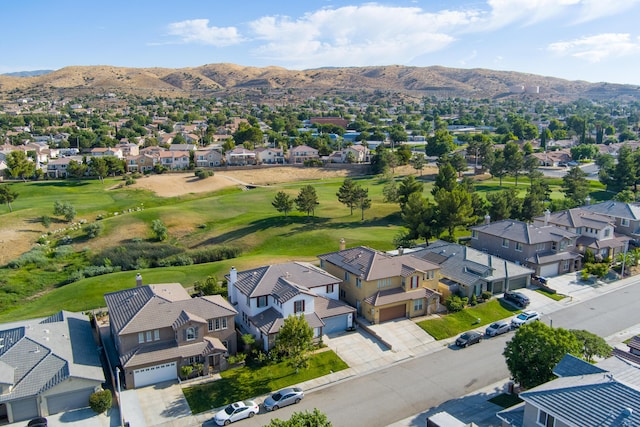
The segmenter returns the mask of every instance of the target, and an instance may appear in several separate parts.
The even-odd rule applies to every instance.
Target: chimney
[[[484,223],[485,225],[489,225],[490,223],[491,218],[489,214],[486,214],[484,217]]]
[[[339,244],[339,250],[341,251],[346,249],[346,242],[344,238],[341,238]]]
[[[237,281],[237,271],[236,269],[233,265],[230,270],[229,276],[229,280],[227,284],[228,301],[232,304],[236,303],[235,298],[235,288],[234,286]]]
[[[143,284],[142,277],[140,273],[137,273],[136,278],[136,287],[140,287],[144,285]]]
[[[399,246],[398,249],[398,255],[403,255],[404,251],[404,248],[401,246]]]
[[[546,227],[549,223],[550,217],[550,213],[549,209],[546,209],[544,213],[544,224]]]
[[[590,196],[587,196],[585,200],[585,205],[588,206],[590,205],[591,200]]]

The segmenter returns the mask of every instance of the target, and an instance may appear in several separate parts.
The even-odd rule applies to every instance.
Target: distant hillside
[[[42,75],[50,73],[54,71],[55,70],[35,70],[31,71],[26,71],[7,73],[1,74],[5,76],[20,77],[30,77]]]
[[[497,99],[507,97],[524,97],[563,101],[581,98],[597,100],[602,99],[640,99],[640,86],[574,81],[523,73],[477,69],[459,69],[436,66],[428,67],[389,66],[326,68],[297,71],[276,67],[257,68],[230,64],[209,64],[194,68],[169,69],[163,68],[129,68],[106,66],[67,67],[46,74],[29,77],[0,76],[0,98],[7,100],[20,96],[41,95],[69,96],[98,95],[105,93],[166,96],[170,97],[237,96],[262,102],[277,100],[291,102],[312,96],[357,94],[399,98],[448,97]]]

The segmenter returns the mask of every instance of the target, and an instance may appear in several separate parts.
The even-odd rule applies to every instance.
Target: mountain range
[[[72,66],[32,76],[0,75],[0,99],[7,101],[17,97],[50,96],[67,97],[103,94],[178,97],[218,97],[239,96],[259,102],[290,102],[307,99],[313,96],[345,96],[353,95],[390,97],[419,100],[425,97],[447,98],[452,97],[471,99],[497,99],[507,97],[526,97],[556,101],[568,101],[578,99],[640,100],[640,86],[576,81],[524,73],[483,69],[460,69],[437,66],[423,67],[397,66],[399,65],[291,70],[279,67],[267,67],[261,68],[221,63],[181,69],[157,68],[132,68],[109,66]]]

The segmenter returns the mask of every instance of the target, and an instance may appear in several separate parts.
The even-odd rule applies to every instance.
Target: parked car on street
[[[488,326],[485,332],[485,335],[491,337],[503,334],[508,332],[512,329],[508,321],[499,321],[495,322]]]
[[[269,411],[276,410],[282,407],[292,404],[296,404],[300,402],[304,397],[304,393],[302,389],[297,387],[292,387],[283,389],[273,394],[266,399],[263,404],[265,410]]]
[[[469,331],[464,333],[459,337],[456,340],[455,344],[459,347],[467,347],[470,345],[478,343],[482,340],[482,334],[474,331]]]
[[[524,308],[528,306],[530,302],[529,298],[521,292],[507,291],[504,294],[504,299],[512,303],[521,308]]]
[[[540,314],[535,311],[525,311],[516,316],[513,320],[512,318],[511,324],[512,328],[517,328],[525,324],[540,320]]]
[[[246,418],[250,418],[259,413],[259,406],[253,401],[248,400],[246,401],[240,401],[230,404],[220,411],[214,416],[214,421],[218,426],[228,425],[233,422]]]
[[[541,286],[547,286],[548,284],[548,280],[546,277],[540,276],[532,275],[531,279],[531,283],[534,285]]]

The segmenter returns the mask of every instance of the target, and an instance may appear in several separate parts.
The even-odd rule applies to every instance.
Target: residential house
[[[175,151],[167,150],[159,153],[160,164],[167,169],[172,170],[183,170],[189,168],[190,160],[190,152],[186,151]]]
[[[179,283],[143,285],[139,274],[136,287],[105,294],[105,300],[108,308],[111,336],[118,354],[126,388],[135,388],[176,379],[184,366],[192,366],[196,370],[201,367],[204,374],[225,369],[227,365],[225,356],[236,352],[236,336],[234,319],[237,312],[223,297],[216,295],[192,298]]]
[[[440,295],[437,291],[440,269],[438,265],[411,255],[393,255],[362,246],[351,248],[342,248],[338,251],[319,255],[320,267],[335,276],[341,278],[340,299],[357,308],[357,313],[373,324],[399,318],[427,315],[439,310]]]
[[[577,234],[554,225],[536,225],[510,219],[490,223],[486,217],[485,224],[471,227],[472,235],[469,245],[473,248],[528,267],[534,270],[536,275],[549,277],[580,270],[582,257],[576,246]]]
[[[61,311],[51,316],[4,324],[0,325],[0,421],[12,423],[89,406],[89,396],[102,388],[105,378],[100,359],[100,353],[94,337],[89,319],[83,314]]]
[[[290,149],[288,154],[289,158],[289,163],[294,164],[304,164],[305,161],[310,160],[319,160],[319,154],[317,149],[304,145],[300,145]]]
[[[640,204],[634,203],[629,203],[614,201],[605,201],[605,202],[594,204],[588,203],[580,208],[606,216],[615,220],[615,228],[617,233],[623,234],[632,237],[636,243],[640,243]]]
[[[490,292],[495,295],[510,290],[514,290],[528,286],[533,269],[508,261],[497,256],[462,245],[438,240],[427,245],[412,249],[412,255],[433,263],[439,266],[441,277],[437,290],[445,297],[451,294],[456,294],[470,298],[474,295],[478,297],[484,292]]]
[[[117,148],[121,150],[123,157],[136,156],[140,154],[140,150],[138,145],[133,143],[125,142],[117,144],[116,144],[115,148]]]
[[[169,146],[169,150],[172,151],[185,151],[189,152],[197,150],[198,147],[197,144],[187,143],[185,144],[172,144]]]
[[[225,156],[226,160],[226,164],[232,166],[237,166],[256,165],[256,151],[248,150],[240,146],[226,152]]]
[[[601,260],[606,258],[615,259],[616,255],[624,252],[631,238],[627,236],[618,235],[614,232],[615,226],[615,222],[612,218],[580,208],[576,208],[552,213],[547,210],[543,216],[535,218],[533,222],[536,225],[554,225],[577,234],[576,245],[576,249],[583,255],[587,249],[592,252],[597,258]]]
[[[281,148],[257,148],[256,151],[256,156],[258,163],[267,164],[285,164],[285,159],[283,151]]]
[[[65,178],[69,175],[67,171],[71,161],[74,161],[78,163],[82,163],[84,159],[80,156],[72,156],[68,157],[63,157],[55,159],[50,160],[46,166],[46,176],[50,178]]]
[[[95,147],[90,150],[90,156],[95,157],[104,157],[111,156],[115,157],[119,159],[123,159],[124,158],[122,150],[120,148],[104,147]]]
[[[338,299],[340,279],[309,263],[301,262],[288,262],[237,272],[234,267],[227,276],[229,300],[238,311],[236,324],[242,329],[253,335],[266,351],[274,346],[276,337],[286,318],[292,315],[302,315],[314,332],[314,338],[318,339],[324,334],[344,331],[353,327],[355,309],[342,302]]]
[[[370,151],[368,147],[361,145],[353,145],[342,150],[342,163],[362,163],[370,161]]]
[[[211,148],[203,149],[196,150],[195,155],[195,163],[196,167],[203,167],[205,168],[221,166],[223,162],[223,158],[222,154],[218,151]]]
[[[152,171],[154,168],[154,166],[160,162],[160,155],[145,154],[147,153],[143,154],[128,156],[125,161],[126,165],[127,171],[131,173],[136,172],[143,173]]]
[[[522,403],[498,413],[498,417],[502,422],[502,427],[584,427],[588,426],[609,427],[640,426],[640,366],[615,356],[593,365],[571,355],[566,355],[555,367],[554,372],[558,378],[518,394]]]

